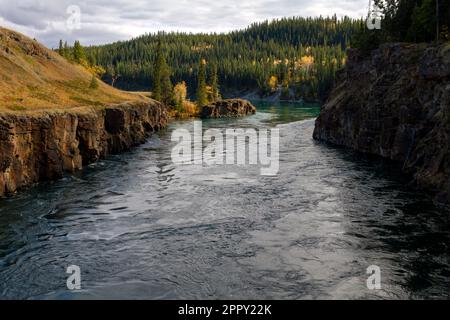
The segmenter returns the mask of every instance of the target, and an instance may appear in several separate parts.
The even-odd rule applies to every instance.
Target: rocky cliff
[[[391,44],[385,45],[374,51],[367,57],[356,51],[350,51],[347,67],[339,75],[338,84],[325,104],[317,121],[314,138],[355,149],[367,153],[379,155],[402,163],[405,172],[412,174],[417,185],[431,190],[437,194],[436,200],[441,203],[450,204],[450,44],[431,47],[423,45]]]
[[[252,115],[256,113],[256,107],[252,105],[249,101],[241,99],[229,99],[225,100],[222,100],[203,107],[202,108],[200,115],[201,118],[213,118],[236,117],[240,117],[248,115]]]
[[[66,172],[73,172],[108,155],[125,151],[138,144],[143,143],[149,134],[166,126],[168,121],[166,109],[158,102],[150,100],[146,102],[135,102],[103,108],[81,108],[68,111],[45,111],[33,113],[13,112],[0,113],[0,196],[40,181],[59,179]]]
[[[165,126],[168,120],[166,109],[159,103],[150,99],[143,94],[120,91],[98,80],[96,86],[91,86],[93,75],[93,69],[67,60],[36,41],[17,32],[0,27],[0,196],[40,181],[61,178],[64,172],[72,172],[109,154],[124,151],[144,141],[148,134]]]

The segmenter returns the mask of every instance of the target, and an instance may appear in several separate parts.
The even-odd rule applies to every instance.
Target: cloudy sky
[[[171,31],[200,32],[224,32],[244,28],[253,22],[288,16],[305,16],[331,15],[335,13],[339,16],[348,15],[356,18],[367,15],[368,0],[82,0],[0,0],[0,26],[14,29],[37,39],[50,47],[56,47],[59,39],[65,39],[72,43],[76,39],[80,40],[84,45],[109,43],[120,40],[125,40],[144,34],[160,30]]]

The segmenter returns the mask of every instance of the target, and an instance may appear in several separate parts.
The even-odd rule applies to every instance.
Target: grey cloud
[[[312,16],[337,14],[358,17],[364,15],[368,4],[366,0],[225,0],[219,1],[199,0],[39,0],[0,0],[0,25],[15,29],[39,40],[51,47],[55,47],[61,38],[72,42],[77,39],[86,44],[99,44],[128,39],[146,33],[161,30],[195,32],[221,32],[244,28],[253,22],[286,16]],[[67,30],[65,24],[68,17],[66,10],[71,5],[78,5],[82,12],[82,30]]]

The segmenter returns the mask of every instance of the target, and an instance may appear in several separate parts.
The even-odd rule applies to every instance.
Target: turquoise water
[[[276,103],[260,101],[254,101],[254,104],[256,104],[260,113],[269,113],[275,116],[270,118],[270,122],[275,125],[280,124],[299,121],[308,119],[315,118],[319,115],[320,111],[320,104],[304,103],[298,103],[280,102]]]

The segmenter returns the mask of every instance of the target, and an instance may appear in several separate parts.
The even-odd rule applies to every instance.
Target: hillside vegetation
[[[131,40],[108,45],[91,47],[86,50],[87,58],[91,65],[99,65],[108,70],[104,78],[108,83],[114,78],[118,79],[116,83],[119,88],[126,89],[152,90],[154,86],[154,67],[159,43],[163,43],[163,49],[171,74],[173,84],[185,82],[188,88],[188,96],[193,97],[198,90],[199,61],[203,60],[207,63],[208,75],[207,83],[211,83],[213,71],[217,66],[218,82],[223,93],[250,90],[257,90],[263,97],[276,93],[287,99],[297,98],[316,99],[323,98],[331,88],[336,73],[345,63],[345,52],[350,45],[351,37],[363,27],[362,21],[345,18],[339,19],[335,16],[327,18],[287,18],[254,24],[244,30],[223,34],[199,34],[167,33],[149,34]]]
[[[383,43],[402,42],[415,43],[446,42],[450,41],[450,35],[449,31],[450,23],[450,1],[436,0],[374,0],[374,4],[378,6],[381,10],[382,16],[381,29],[368,30],[366,27],[355,35],[354,44],[357,48],[361,49],[366,55],[370,55],[370,51],[377,48]]]
[[[115,89],[99,80],[94,80],[93,75],[81,66],[69,62],[58,54],[22,34],[0,27],[0,111],[31,111],[47,109],[67,109],[86,106],[102,106],[129,101],[142,100],[146,99],[143,95],[128,93]]]

